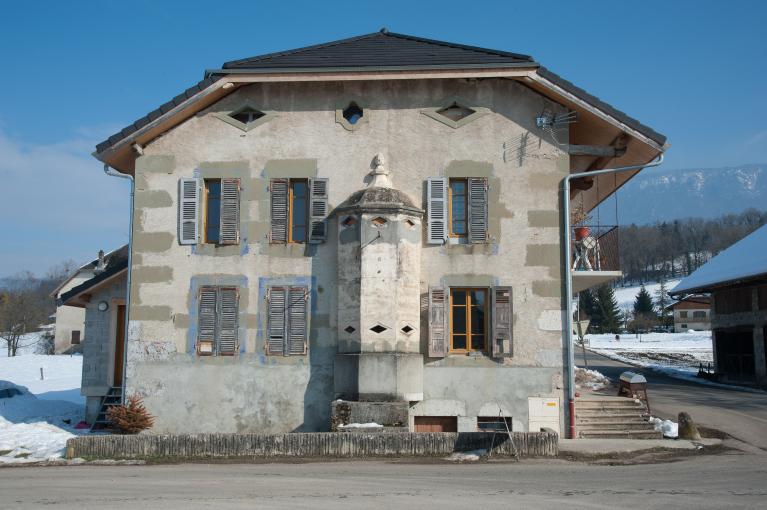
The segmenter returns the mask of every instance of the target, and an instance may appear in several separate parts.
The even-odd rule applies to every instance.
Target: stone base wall
[[[555,457],[558,453],[558,435],[553,433],[540,432],[536,433],[512,433],[513,447],[507,434],[479,433],[412,433],[390,434],[303,433],[270,435],[256,434],[141,435],[79,436],[67,441],[66,458],[107,459],[159,459],[174,460],[223,458],[252,459],[284,457],[303,458],[322,458],[424,457],[445,456],[455,452],[492,448],[492,455],[507,456],[517,454],[521,457]]]

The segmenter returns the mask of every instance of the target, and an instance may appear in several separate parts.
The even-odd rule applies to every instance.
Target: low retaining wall
[[[493,444],[493,455],[510,456],[515,453],[507,434],[479,433],[410,433],[392,434],[370,433],[295,433],[271,435],[255,434],[138,435],[108,435],[76,437],[67,441],[66,458],[107,459],[163,459],[250,458],[301,457],[306,458],[329,457],[354,458],[379,457],[447,456],[454,452],[487,449]],[[515,448],[520,457],[551,457],[558,455],[558,436],[554,433],[541,432],[529,433],[512,433]]]

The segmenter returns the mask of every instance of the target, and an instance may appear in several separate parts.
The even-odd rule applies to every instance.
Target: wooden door
[[[415,428],[415,432],[457,432],[457,417],[453,416],[416,416],[414,422]]]
[[[118,305],[116,313],[115,347],[114,352],[114,375],[113,386],[122,387],[123,368],[125,341],[125,325],[126,305]]]

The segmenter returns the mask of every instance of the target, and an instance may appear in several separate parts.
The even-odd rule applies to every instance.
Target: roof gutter
[[[563,331],[563,338],[565,338],[567,382],[569,425],[568,438],[575,439],[575,408],[574,361],[574,350],[572,334],[573,330],[573,312],[571,248],[570,201],[571,180],[583,177],[591,177],[608,174],[615,174],[628,171],[632,171],[659,166],[664,161],[664,155],[661,151],[654,161],[650,163],[575,173],[571,174],[564,178],[562,182],[563,198],[562,218],[564,226],[564,252],[565,274],[565,291],[566,297],[565,320]]]
[[[130,198],[129,239],[127,251],[128,251],[125,309],[123,340],[126,345],[123,351],[123,365],[121,387],[121,403],[125,403],[126,397],[125,387],[126,383],[127,355],[128,351],[127,346],[128,339],[131,295],[132,265],[133,230],[135,187],[135,181],[134,177],[128,174],[124,174],[112,169],[105,163],[103,169],[106,175],[130,180],[131,184]]]

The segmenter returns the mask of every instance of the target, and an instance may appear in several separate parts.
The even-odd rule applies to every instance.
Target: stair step
[[[580,431],[589,432],[612,431],[643,430],[654,430],[654,425],[648,422],[642,423],[605,423],[584,425],[580,427],[576,425],[576,429]]]
[[[586,439],[587,438],[616,438],[639,439],[662,439],[663,437],[661,431],[647,430],[629,430],[625,431],[608,431],[578,432],[578,437]]]
[[[649,423],[645,419],[640,417],[628,418],[615,419],[611,417],[606,417],[603,419],[591,419],[577,418],[575,423],[579,425],[590,426],[594,426],[604,424],[618,424],[641,423]]]

